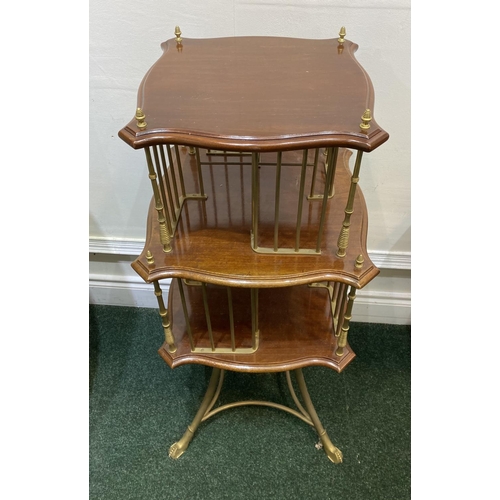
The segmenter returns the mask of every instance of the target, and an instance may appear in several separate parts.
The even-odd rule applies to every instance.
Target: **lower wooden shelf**
[[[338,338],[334,333],[333,315],[336,308],[340,319],[335,322],[335,330],[340,331],[340,326],[345,310],[347,286],[339,284],[343,288],[338,294],[339,305],[333,304],[327,288],[302,285],[278,288],[252,289],[227,287],[173,279],[169,291],[169,309],[172,331],[175,342],[175,352],[170,352],[167,342],[159,349],[159,353],[171,368],[192,363],[243,372],[277,372],[312,366],[324,366],[340,372],[356,357],[349,344],[344,347],[342,357],[336,354]],[[235,354],[231,349],[247,351]],[[234,342],[230,337],[234,330]]]

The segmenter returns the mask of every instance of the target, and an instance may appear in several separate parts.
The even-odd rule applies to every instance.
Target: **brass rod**
[[[158,188],[157,179],[149,147],[145,147],[145,152],[147,161],[148,169],[153,191],[155,203],[155,208],[157,212],[157,218],[160,228],[160,240],[163,246],[163,252],[169,252],[172,250],[171,243],[171,238],[170,236],[171,232],[170,219],[164,214],[169,213],[164,208]],[[166,226],[166,222],[168,222],[168,227]]]
[[[302,160],[301,162],[282,162],[282,166],[284,167],[291,166],[302,166],[303,164]],[[260,165],[263,166],[275,166],[276,164],[277,163],[269,162],[260,162]],[[308,163],[307,161],[306,166],[314,166],[314,163]]]
[[[192,351],[195,349],[193,337],[188,314],[185,296],[181,278],[177,278],[178,285],[181,299],[182,306],[184,314],[190,345]]]
[[[213,168],[211,164],[209,167],[210,177],[210,184],[212,187],[212,201],[214,214],[215,222],[215,227],[218,227],[218,215],[217,208],[219,204],[220,206],[220,201],[218,204],[218,198],[216,195],[216,184],[214,178]]]
[[[259,185],[258,178],[259,180],[258,171],[259,167],[258,162],[258,158],[257,153],[252,153],[252,221],[253,243],[253,249],[255,250],[258,245],[258,225],[259,203]]]
[[[214,342],[212,329],[209,309],[207,297],[206,287],[206,283],[202,283],[202,293],[204,305],[206,319],[208,332],[209,334],[210,343],[212,351],[215,351],[215,347]]]
[[[303,202],[306,171],[308,151],[306,148],[303,153],[303,157],[301,173],[301,177],[299,193],[299,197],[297,214],[296,233],[295,249],[296,253],[299,249],[300,243],[300,235],[302,215]]]
[[[316,252],[320,251],[324,228],[328,198],[329,187],[332,182],[332,178],[334,177],[334,173],[335,169],[330,166],[327,170],[324,189],[320,219],[320,221],[317,239],[316,248]],[[338,148],[337,147],[333,148],[329,148],[328,153],[328,157],[331,165],[336,164],[338,153]]]
[[[297,396],[293,387],[293,385],[291,379],[290,371],[285,371],[289,391],[297,407],[307,420],[308,419],[312,426],[312,421],[310,421],[310,417],[306,410],[304,409]]]
[[[221,369],[220,375],[217,387],[212,399],[209,404],[206,410],[205,411],[203,419],[202,417],[202,422],[208,418],[207,416],[211,411],[218,399],[223,385],[225,374],[225,370]]]
[[[334,192],[334,181],[338,158],[338,148],[335,148],[337,151],[332,159],[331,163],[329,164],[332,170],[332,173],[330,181],[329,192],[328,196],[331,198],[333,196]]]
[[[349,293],[349,299],[347,305],[346,311],[343,320],[343,322],[337,346],[336,354],[341,357],[344,353],[344,349],[347,344],[347,339],[350,322],[352,315],[352,310],[353,304],[355,297],[356,289],[351,286]]]
[[[313,422],[297,411],[284,405],[272,402],[267,401],[253,400],[248,400],[246,401],[241,401],[230,403],[220,406],[213,410],[207,413],[201,421],[204,421],[220,412],[228,409],[235,408],[243,406],[264,406],[282,410],[295,416],[309,425],[314,426]]]
[[[251,165],[251,162],[245,163],[241,161],[239,162],[235,162],[217,161],[213,161],[209,155],[209,161],[200,161],[200,165],[225,165],[232,166],[247,165]]]
[[[278,247],[278,240],[279,218],[280,191],[281,172],[282,152],[277,153],[276,178],[275,203],[275,210],[274,233],[274,251],[277,251]]]
[[[342,301],[346,291],[346,285],[343,283],[341,283],[337,294],[336,301],[335,313],[334,315],[335,319],[338,319]]]
[[[234,320],[233,308],[232,297],[231,287],[226,287],[227,289],[228,300],[229,316],[230,327],[231,341],[231,347],[232,351],[235,351],[235,341]]]
[[[251,304],[252,326],[252,349],[257,349],[257,341],[258,319],[258,288],[251,288]]]
[[[184,180],[182,168],[182,164],[180,159],[180,155],[178,145],[174,146],[175,153],[178,172],[180,181],[181,189],[181,193],[184,198],[186,195]]]
[[[246,156],[252,154],[248,152],[236,151],[227,151],[215,150],[207,149],[207,157],[208,155],[221,156]]]
[[[227,164],[224,169],[225,173],[226,192],[227,204],[227,214],[229,221],[229,225],[231,228],[232,224],[232,213],[231,206],[230,189],[229,174],[227,166]]]
[[[240,177],[241,181],[240,185],[241,201],[241,209],[243,226],[246,226],[245,213],[245,185],[243,171],[244,173],[243,164],[241,164],[240,167]]]
[[[336,306],[336,311],[335,318],[337,322],[335,333],[335,335],[337,338],[340,334],[341,326],[344,319],[345,310],[347,298],[347,285],[343,284],[341,295],[338,300]]]
[[[173,226],[171,234],[173,235],[173,231],[175,228],[177,218],[173,200],[172,192],[170,184],[166,162],[163,148],[161,146],[160,151],[164,175],[164,179],[167,190],[170,209],[171,209],[172,219],[172,226]],[[159,161],[158,157],[157,146],[155,146],[154,152],[155,160],[159,166]]]
[[[162,320],[162,326],[164,330],[165,340],[168,346],[168,351],[173,354],[177,349],[171,328],[170,316],[167,308],[165,307],[162,295],[162,291],[158,281],[153,281],[154,288],[154,292],[157,298],[158,303],[159,307],[159,313]]]
[[[202,172],[201,167],[201,163],[200,159],[199,148],[196,147],[195,150],[197,167],[198,169],[199,183],[200,191],[200,195],[203,196],[205,195]]]
[[[169,231],[172,236],[173,234],[173,227],[170,221],[170,216],[168,212],[168,198],[165,192],[165,185],[163,181],[163,174],[158,157],[157,146],[153,146],[153,151],[155,160],[154,164],[155,164],[156,171],[158,175],[158,182],[162,199],[162,204],[166,213],[168,217],[168,221]]]
[[[316,178],[317,171],[318,155],[319,150],[317,149],[316,148],[315,154],[315,158],[313,166],[313,171],[312,176],[310,193],[310,197],[314,197],[314,190]]]
[[[338,245],[337,256],[340,257],[344,257],[348,246],[350,223],[350,218],[353,212],[354,198],[357,184],[359,180],[359,174],[363,152],[358,150],[354,170],[351,178],[351,182],[349,194],[345,210],[345,216],[337,244]]]
[[[171,146],[167,144],[165,147],[167,151],[167,154],[170,167],[170,171],[175,198],[175,204],[177,209],[179,209],[180,208],[178,191],[177,182],[172,154],[170,147]]]
[[[335,282],[333,286],[332,297],[331,295],[332,308],[335,306],[338,299],[339,289],[340,289],[341,283],[339,282]],[[332,311],[334,317],[334,308]]]

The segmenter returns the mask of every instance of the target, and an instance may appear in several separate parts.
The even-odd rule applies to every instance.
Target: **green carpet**
[[[195,364],[171,370],[156,352],[164,339],[157,310],[149,309],[90,305],[90,499],[192,500],[231,499],[330,499],[397,500],[410,499],[410,326],[351,323],[349,341],[357,356],[342,374],[318,366],[303,369],[310,394],[320,418],[332,441],[344,454],[344,463],[336,465],[329,461],[323,451],[315,448],[318,439],[314,429],[288,413],[271,408],[248,406],[221,412],[201,425],[186,453],[178,461],[168,458],[169,446],[181,437],[196,412],[209,379],[210,369]],[[227,372],[222,395],[222,403],[243,399],[267,399],[293,406],[284,374],[251,375]]]

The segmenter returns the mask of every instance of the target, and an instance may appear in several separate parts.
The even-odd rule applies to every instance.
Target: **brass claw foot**
[[[343,455],[341,451],[330,442],[328,446],[324,443],[323,442],[323,447],[327,456],[329,460],[336,464],[342,463],[343,459]]]
[[[209,410],[211,401],[216,391],[218,383],[221,378],[221,369],[213,368],[210,382],[202,402],[193,421],[188,427],[181,439],[172,445],[169,450],[169,457],[173,459],[178,459],[187,449],[198,427],[207,411]]]
[[[183,454],[185,450],[181,449],[180,445],[179,447],[179,442],[176,442],[170,447],[169,452],[169,457],[173,459],[177,459]]]
[[[308,392],[303,375],[303,374],[301,369],[296,369],[295,373],[304,402],[305,406],[313,424],[320,438],[322,446],[329,460],[336,464],[341,463],[343,460],[342,452],[336,447],[332,443],[326,431],[322,425],[319,419]]]

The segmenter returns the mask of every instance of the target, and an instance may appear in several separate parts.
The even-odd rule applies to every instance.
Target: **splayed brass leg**
[[[202,402],[197,412],[195,417],[180,440],[171,446],[169,452],[169,457],[176,459],[180,457],[186,450],[193,437],[196,430],[201,422],[203,417],[209,408],[212,402],[212,399],[216,391],[221,374],[221,370],[217,368],[213,368],[211,378],[206,392]]]
[[[343,459],[342,452],[336,447],[331,442],[326,431],[323,427],[319,419],[308,392],[304,377],[301,369],[296,369],[295,373],[301,394],[307,411],[319,436],[326,454],[331,461],[335,463],[341,463]]]

